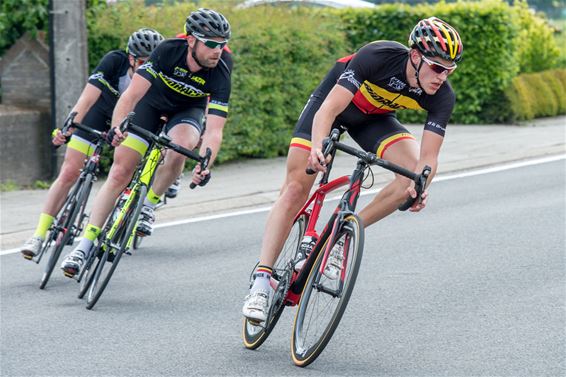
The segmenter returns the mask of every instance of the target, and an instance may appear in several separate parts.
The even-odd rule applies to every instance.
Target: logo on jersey
[[[410,87],[409,89],[409,93],[414,93],[419,96],[422,94],[422,89],[420,88],[416,88]]]
[[[97,72],[89,77],[90,80],[94,80],[98,81],[104,85],[110,92],[116,96],[120,95],[119,91],[112,87],[107,81],[104,77],[104,76],[103,72]]]
[[[351,69],[347,69],[349,70],[344,71],[339,78],[339,80],[344,79],[345,79],[352,84],[358,89],[360,88],[361,84],[358,80],[355,79],[355,72]]]
[[[205,84],[205,80],[201,77],[197,76],[191,76],[190,79],[201,85],[203,85]]]
[[[188,72],[186,69],[179,67],[175,67],[173,74],[173,75],[181,77],[186,77]]]
[[[167,76],[160,72],[159,76],[161,79],[169,88],[178,93],[188,97],[205,97],[209,95],[209,93],[206,93],[190,85],[180,81],[174,79]]]
[[[153,69],[153,65],[151,61],[149,61],[139,67],[140,70],[145,70],[155,78],[157,77],[157,72]]]
[[[392,77],[389,82],[388,86],[396,90],[402,90],[407,84],[400,80],[395,77]]]
[[[407,109],[408,107],[395,102],[394,100],[391,100],[384,97],[375,92],[369,85],[364,85],[367,91],[370,95],[372,99],[385,106],[388,107],[393,110]]]

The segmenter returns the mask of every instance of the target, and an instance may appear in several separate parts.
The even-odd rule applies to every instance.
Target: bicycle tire
[[[77,193],[67,198],[66,207],[68,202],[72,202],[67,210],[70,215],[66,217],[63,227],[64,231],[59,231],[54,240],[53,250],[49,258],[44,271],[39,288],[44,289],[47,284],[63,250],[69,243],[70,238],[72,237],[74,232],[73,225],[79,214],[85,207],[91,190],[93,178],[92,174],[88,173],[85,178],[84,181],[80,183],[80,187]]]
[[[347,305],[354,287],[363,254],[364,232],[360,219],[355,215],[349,215],[338,225],[336,234],[331,240],[332,244],[326,249],[331,250],[339,239],[344,239],[344,261],[345,265],[339,278],[335,280],[328,279],[321,272],[321,265],[327,252],[321,252],[318,256],[309,275],[299,303],[294,322],[291,343],[291,353],[294,364],[300,367],[305,367],[313,362],[324,349],[330,340],[339,324]],[[317,310],[319,301],[327,301],[323,295],[328,296],[328,301],[336,304],[334,310],[327,310],[328,306],[327,302],[321,306],[325,309]],[[324,323],[322,319],[315,316],[319,313],[328,315],[328,322]],[[337,290],[330,293],[333,284]]]
[[[108,284],[122,256],[126,249],[130,236],[134,231],[142,208],[144,199],[147,193],[147,187],[143,184],[135,195],[137,196],[132,203],[136,203],[134,208],[124,223],[122,232],[119,232],[119,246],[111,262],[111,265],[106,275],[100,285],[96,284],[106,263],[102,263],[102,260],[107,261],[112,247],[108,247],[104,253],[102,259],[98,264],[93,281],[89,289],[89,294],[87,298],[87,303],[86,308],[90,310],[95,306]]]
[[[304,235],[309,216],[303,212],[294,223],[282,249],[274,265],[272,278],[272,282],[276,281],[277,285],[272,298],[268,315],[264,326],[256,325],[251,321],[244,317],[242,335],[245,347],[249,349],[256,349],[264,343],[277,323],[282,313],[285,306],[285,297],[288,290],[293,272],[291,263],[296,257],[299,245]]]

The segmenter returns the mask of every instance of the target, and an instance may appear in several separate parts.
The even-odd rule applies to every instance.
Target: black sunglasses
[[[218,48],[223,49],[225,45],[226,46],[228,42],[227,40],[221,41],[217,41],[209,39],[202,38],[197,36],[193,34],[193,35],[196,39],[200,41],[207,47],[211,49],[214,49]]]

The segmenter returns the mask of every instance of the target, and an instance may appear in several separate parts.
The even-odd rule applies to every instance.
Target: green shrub
[[[517,1],[516,6],[512,8],[519,28],[519,33],[515,41],[517,45],[518,60],[520,65],[520,73],[534,72],[538,72],[554,68],[558,65],[560,53],[557,42],[554,38],[554,27],[550,25],[543,14],[539,13],[535,14],[529,8],[526,1]]]
[[[27,31],[31,32],[33,36],[37,31],[47,29],[48,14],[47,10],[48,0],[2,0],[0,3],[0,56],[19,38]]]
[[[240,10],[218,7],[218,3],[214,3],[214,8],[220,11],[230,20],[233,32],[229,46],[233,51],[234,69],[232,77],[232,92],[229,117],[225,130],[222,149],[218,158],[220,162],[245,157],[271,157],[285,154],[294,125],[311,92],[328,71],[336,59],[348,51],[344,35],[335,29],[339,21],[332,13],[297,9],[293,10],[264,7]],[[139,1],[131,2],[122,2],[110,7],[104,5],[92,10],[89,26],[89,54],[92,67],[107,50],[124,46],[131,31],[143,26],[151,26],[167,37],[173,36],[182,31],[186,16],[197,7],[192,3],[180,3],[159,7],[143,7]]]
[[[514,121],[529,120],[538,117],[553,116],[566,114],[566,69],[556,69],[538,73],[528,73],[520,75],[514,78],[505,93],[510,113],[510,119]]]

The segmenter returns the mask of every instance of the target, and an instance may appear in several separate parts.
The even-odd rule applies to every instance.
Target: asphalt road
[[[298,376],[562,376],[566,375],[565,350],[565,219],[566,203],[565,160],[550,163],[434,183],[428,208],[418,215],[397,213],[367,230],[363,263],[350,304],[334,337],[319,359],[304,370],[292,365],[289,353],[293,308],[287,310],[269,340],[255,352],[242,347],[240,312],[250,270],[257,258],[266,212],[157,229],[135,256],[123,258],[114,277],[95,309],[89,312],[76,296],[79,285],[56,272],[45,292],[38,289],[42,268],[14,254],[1,256],[0,375],[5,376],[67,375],[72,376],[155,376],[159,375]],[[359,204],[368,202],[368,195]]]

